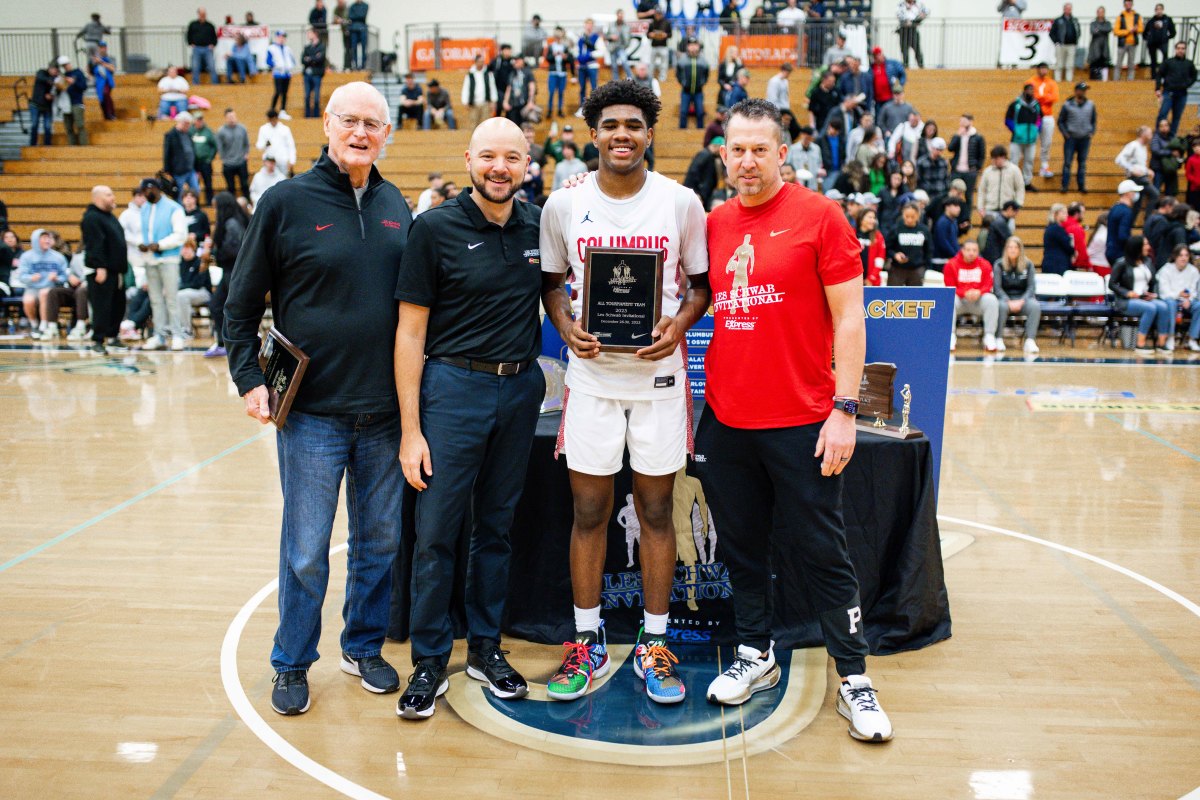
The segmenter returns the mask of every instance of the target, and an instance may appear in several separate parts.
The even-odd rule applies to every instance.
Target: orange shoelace
[[[643,669],[645,669],[645,660],[649,658],[652,662],[652,668],[657,678],[661,679],[671,677],[674,671],[673,664],[678,664],[680,660],[664,645],[653,644],[648,646],[643,659]]]
[[[577,642],[563,642],[564,652],[562,665],[559,674],[569,678],[571,674],[580,672],[582,664],[587,662],[589,671],[591,667],[590,656],[590,645]]]

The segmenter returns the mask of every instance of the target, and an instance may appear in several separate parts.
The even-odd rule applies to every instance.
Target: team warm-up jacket
[[[341,173],[325,151],[311,171],[276,185],[264,195],[248,226],[233,272],[225,312],[224,332],[232,376],[241,395],[265,382],[257,361],[258,327],[270,292],[275,327],[311,359],[292,408],[301,412],[333,414],[385,412],[398,409],[393,367],[397,306],[394,298],[399,267],[412,218],[399,190],[373,168],[359,209],[347,174]]]

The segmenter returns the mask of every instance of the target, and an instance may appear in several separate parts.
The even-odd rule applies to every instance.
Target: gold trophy
[[[911,387],[906,383],[900,394],[904,402],[900,425],[892,424],[894,412],[893,401],[896,364],[883,362],[865,364],[859,392],[860,402],[856,426],[862,430],[891,438],[905,439],[916,438],[922,435],[921,430],[909,426],[909,415],[911,408]]]

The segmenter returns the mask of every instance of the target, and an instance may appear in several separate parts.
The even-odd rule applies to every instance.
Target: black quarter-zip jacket
[[[241,395],[265,382],[257,360],[258,330],[269,291],[275,326],[311,359],[293,406],[298,411],[321,414],[386,412],[398,409],[393,367],[393,351],[398,315],[393,293],[412,218],[400,191],[373,167],[359,208],[347,174],[340,172],[325,150],[312,170],[276,185],[263,195],[247,229],[231,278],[225,312],[224,335],[233,379]]]

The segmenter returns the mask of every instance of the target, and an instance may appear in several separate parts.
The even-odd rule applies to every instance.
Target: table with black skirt
[[[950,637],[951,627],[938,530],[930,443],[924,436],[903,441],[860,430],[853,458],[844,473],[844,514],[850,553],[858,577],[866,634],[872,653],[878,655],[920,648]],[[572,500],[565,457],[553,458],[559,425],[559,413],[542,415],[531,452],[524,492],[516,511],[511,534],[512,560],[504,628],[506,635],[539,643],[558,644],[573,638],[574,630],[569,564]],[[682,531],[668,634],[675,642],[737,644],[727,571],[721,562],[720,531],[714,549],[697,504],[692,506],[695,529],[691,545]],[[626,528],[616,520],[631,491],[632,476],[627,463],[616,477],[602,595],[602,611],[609,642],[634,642],[641,621],[642,603],[636,548],[633,567],[628,566],[630,549]],[[823,641],[818,618],[808,603],[799,555],[787,548],[788,531],[774,538],[772,557],[775,587],[775,645],[787,649],[820,645]],[[404,641],[408,635],[409,586],[413,548],[412,508],[415,491],[406,486],[402,546],[395,568],[388,638]],[[452,611],[456,638],[466,635],[462,602],[470,524],[469,513],[458,542],[460,558]],[[776,519],[775,527],[803,526],[803,520]]]

